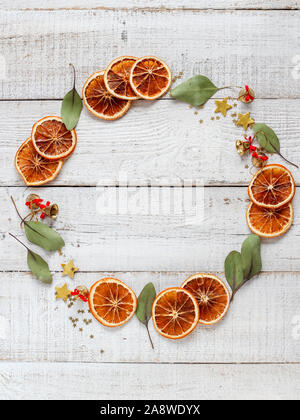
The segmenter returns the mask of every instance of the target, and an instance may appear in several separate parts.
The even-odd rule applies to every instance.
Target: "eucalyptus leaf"
[[[143,289],[140,294],[138,298],[138,304],[137,308],[136,315],[140,322],[141,322],[146,325],[147,325],[149,320],[151,317],[151,310],[153,302],[156,296],[156,291],[154,286],[153,283],[148,283]]]
[[[243,271],[242,258],[240,253],[236,251],[231,251],[228,255],[225,260],[225,274],[227,281],[230,286],[232,290],[233,296],[235,293],[238,289],[242,285],[244,280]]]
[[[260,237],[254,234],[250,234],[244,241],[241,248],[241,254],[242,262],[244,277],[247,280],[251,279],[252,277],[256,275],[261,271],[262,265],[260,249],[261,245],[261,241]]]
[[[70,65],[73,69],[73,86],[72,90],[67,93],[64,98],[62,102],[61,111],[61,116],[64,123],[67,129],[71,130],[75,128],[79,120],[83,105],[82,104],[82,100],[77,91],[75,87],[76,81],[76,73],[74,65],[71,62]]]
[[[47,263],[42,257],[35,253],[30,250],[28,250],[27,259],[28,266],[31,272],[41,281],[48,284],[52,283],[52,276]]]
[[[153,302],[155,299],[156,295],[156,291],[154,286],[151,282],[147,284],[146,285],[141,292],[138,298],[138,304],[136,312],[136,315],[140,322],[144,324],[147,330],[148,336],[152,347],[154,350],[154,347],[150,334],[148,326],[149,319],[151,318],[151,311]]]
[[[265,124],[261,123],[255,123],[253,129],[256,137],[260,145],[269,153],[278,153],[280,150],[280,143],[278,138],[274,131],[269,127]]]
[[[29,222],[26,221],[24,224],[25,228],[25,232],[28,240],[33,243],[39,246],[48,251],[55,251],[61,249],[65,244],[65,243],[61,236],[54,230],[44,223],[31,221]]]
[[[177,99],[188,103],[194,106],[199,106],[203,104],[219,90],[206,76],[198,75],[191,78],[177,86],[171,91],[171,96]]]
[[[83,105],[82,104],[82,100],[75,88],[74,88],[66,94],[62,102],[61,111],[61,116],[64,123],[67,129],[70,130],[74,129],[76,126],[80,117]]]

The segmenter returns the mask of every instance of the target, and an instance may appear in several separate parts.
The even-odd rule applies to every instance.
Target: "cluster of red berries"
[[[252,154],[252,157],[259,159],[263,160],[261,161],[266,161],[268,160],[268,156],[264,155],[259,155],[257,152],[257,147],[252,144],[254,139],[253,137],[253,140],[251,136],[248,137],[244,136],[245,140],[246,141],[242,143],[244,143],[248,146],[246,147],[249,148],[249,154]]]
[[[87,294],[88,296],[88,292],[86,293],[85,291],[85,295],[80,292],[81,291],[76,288],[72,293],[71,291],[71,296],[78,296],[82,301],[86,302],[88,301]],[[81,286],[80,288],[82,288]]]
[[[245,89],[246,93],[245,100],[247,102],[255,100],[253,99],[255,98],[251,95],[249,86],[247,85],[245,85]]]
[[[30,201],[28,201],[25,203],[29,208],[31,210],[33,205],[37,206],[38,207],[42,210],[43,210],[51,204],[50,201],[47,201],[46,204],[42,204],[43,200],[44,199],[37,198]],[[46,215],[44,211],[42,211],[39,218],[44,219]]]

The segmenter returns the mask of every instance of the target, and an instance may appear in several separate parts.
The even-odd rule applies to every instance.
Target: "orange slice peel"
[[[145,56],[138,59],[132,66],[130,76],[130,83],[135,94],[143,99],[152,100],[159,98],[169,90],[172,80],[172,75],[170,70],[166,63],[159,59],[153,56]]]
[[[176,287],[166,289],[159,294],[158,294],[153,303],[152,308],[152,316],[154,327],[159,334],[170,339],[179,339],[183,338],[192,332],[198,324],[199,318],[199,308],[196,300],[190,292],[184,289]]]
[[[109,327],[115,327],[123,325],[131,319],[136,312],[137,304],[137,297],[131,288],[119,280],[114,278],[103,278],[95,283],[90,289],[88,301],[90,310],[93,316],[103,325]]]
[[[195,298],[199,307],[199,324],[211,325],[220,321],[227,313],[230,303],[230,294],[224,282],[215,275],[207,273],[198,273],[187,278],[184,282],[181,287],[189,291]]]
[[[279,208],[272,209],[259,206],[253,203],[250,203],[247,210],[246,216],[248,225],[251,231],[261,237],[270,238],[277,237],[282,235],[288,231],[292,224],[293,220],[293,207],[291,203],[286,204],[286,205]]]
[[[50,161],[45,159],[39,154],[37,152],[33,145],[31,138],[28,138],[19,148],[15,156],[15,166],[17,170],[23,179],[26,185],[31,186],[39,186],[47,183],[55,179],[61,169],[63,164],[63,160],[57,161]]]
[[[283,166],[278,164],[272,164],[266,166],[257,172],[253,177],[249,185],[248,190],[249,197],[252,202],[258,206],[273,209],[279,208],[287,204],[293,199],[295,192],[295,183],[291,172]]]
[[[131,101],[118,98],[112,95],[106,88],[104,81],[104,71],[102,70],[93,74],[88,78],[83,87],[82,94],[83,102],[88,111],[96,117],[105,120],[115,120],[121,118],[129,109],[131,105]]]
[[[104,76],[104,81],[106,88],[110,94],[118,98],[128,100],[136,100],[140,98],[133,90],[130,83],[130,75],[131,69],[137,59],[136,57],[128,56],[122,56],[112,61],[108,66],[105,71]]]
[[[77,137],[75,129],[71,130],[68,130],[60,117],[56,116],[46,116],[38,121],[33,125],[31,137],[32,139],[33,145],[36,150],[43,158],[54,161],[57,160],[65,159],[73,153],[77,143]]]

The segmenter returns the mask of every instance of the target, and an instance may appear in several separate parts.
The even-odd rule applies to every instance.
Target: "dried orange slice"
[[[68,130],[60,117],[54,116],[48,116],[41,119],[33,125],[31,138],[32,138],[33,145],[38,153],[47,160],[59,160],[67,158],[75,149],[77,142],[76,130]]]
[[[131,69],[137,59],[136,57],[128,56],[122,56],[112,61],[108,66],[105,71],[104,76],[104,82],[107,89],[112,95],[116,97],[121,99],[136,100],[140,98],[138,95],[136,95],[131,86],[129,81]]]
[[[199,306],[199,323],[207,325],[215,324],[223,318],[227,312],[230,302],[230,295],[228,290],[223,281],[214,275],[206,273],[199,273],[191,276],[185,280],[181,287],[191,292],[196,299]]]
[[[132,67],[130,75],[130,83],[136,95],[149,100],[153,100],[158,98],[167,92],[171,85],[172,77],[169,67],[161,60],[153,56],[146,56],[137,60]]]
[[[86,107],[90,113],[99,118],[106,120],[115,120],[122,117],[129,109],[131,105],[131,101],[126,100],[114,97],[111,93],[109,93],[105,86],[104,79],[104,71],[99,71],[90,76],[84,84],[82,93],[83,101]]]
[[[159,294],[158,294],[153,303],[152,308],[152,317],[154,326],[158,333],[167,338],[172,339],[180,339],[186,336],[192,332],[198,323],[199,319],[199,308],[196,300],[190,292],[184,289],[176,287],[166,289]]]
[[[37,153],[33,145],[31,138],[28,138],[19,148],[15,156],[15,165],[17,170],[22,177],[26,185],[31,186],[38,186],[47,183],[51,181],[57,176],[61,169],[63,162],[61,161],[50,161],[45,159]]]
[[[137,299],[135,293],[126,284],[115,278],[103,278],[95,283],[91,288],[89,294],[89,304],[90,310],[94,317],[102,324],[108,327],[114,327],[122,325],[131,319],[135,312],[137,307]]]
[[[273,209],[279,208],[291,201],[295,193],[295,182],[289,170],[283,166],[278,164],[272,164],[266,166],[257,172],[253,177],[248,188],[248,193],[251,201],[257,205],[260,206]]]
[[[279,236],[284,234],[291,227],[293,219],[293,208],[291,203],[289,203],[284,206],[277,209],[273,209],[261,207],[253,203],[250,203],[247,210],[246,216],[248,225],[251,231],[256,234],[262,237],[270,238]]]

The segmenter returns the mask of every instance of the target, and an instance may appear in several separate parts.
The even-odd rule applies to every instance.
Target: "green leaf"
[[[140,322],[141,322],[146,325],[147,325],[149,320],[151,317],[151,310],[153,302],[156,296],[156,291],[154,286],[153,283],[148,283],[143,289],[140,294],[138,298],[138,304],[137,308],[136,315]]]
[[[31,221],[31,222],[24,222],[25,228],[25,232],[28,240],[33,243],[39,246],[48,251],[55,251],[61,249],[65,244],[65,243],[61,236],[54,230],[44,223]]]
[[[47,263],[42,257],[35,253],[30,250],[28,250],[27,259],[28,266],[32,273],[41,281],[48,284],[52,283],[52,276]]]
[[[195,106],[199,106],[203,104],[219,90],[207,77],[201,75],[197,75],[180,84],[171,91],[171,96],[175,98],[183,101]]]
[[[71,130],[75,128],[78,122],[82,110],[83,104],[82,106],[82,101],[75,87],[76,79],[76,73],[74,65],[71,62],[70,65],[73,70],[73,89],[66,94],[62,102],[61,111],[61,116],[64,123],[67,129]]]
[[[82,100],[75,88],[74,88],[66,94],[62,102],[61,111],[61,116],[64,123],[67,129],[71,130],[76,127],[82,110],[83,105],[82,104]]]
[[[240,253],[236,251],[231,251],[228,255],[225,260],[225,273],[227,281],[231,288],[234,296],[235,293],[242,284],[244,279],[243,272],[242,258]]]
[[[262,265],[260,250],[261,241],[260,237],[254,234],[250,234],[244,241],[241,248],[242,265],[243,267],[244,278],[248,280],[259,273],[261,271]]]
[[[156,296],[156,291],[154,286],[153,283],[148,283],[143,289],[140,294],[138,298],[138,304],[136,312],[136,315],[140,322],[144,324],[146,327],[150,343],[153,349],[154,349],[154,347],[150,334],[148,326],[149,319],[150,319],[152,314],[151,311],[153,302]]]
[[[280,151],[280,145],[279,140],[277,136],[273,130],[265,124],[261,123],[258,123],[254,125],[253,129],[257,139],[260,145],[269,153],[275,153]]]

